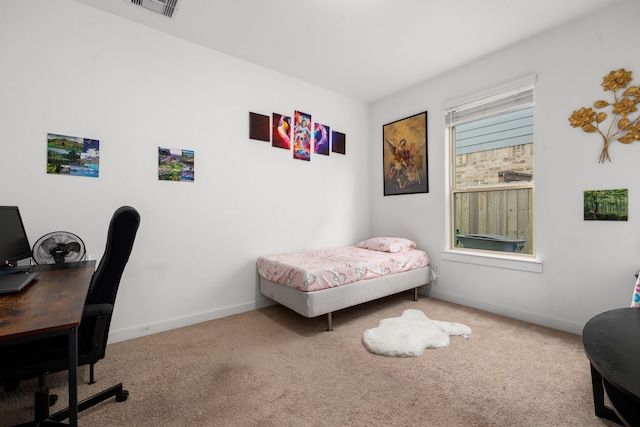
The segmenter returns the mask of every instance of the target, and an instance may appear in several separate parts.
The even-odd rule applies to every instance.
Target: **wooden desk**
[[[633,426],[640,425],[640,345],[640,308],[623,308],[609,311],[599,314],[588,321],[583,330],[583,342],[586,354],[591,365],[592,382],[595,412],[597,416]],[[605,387],[614,408],[605,407],[604,398]]]
[[[77,427],[77,361],[78,357],[77,328],[80,323],[90,283],[95,267],[95,261],[67,264],[61,269],[56,266],[36,266],[36,271],[40,271],[38,277],[20,293],[0,296],[0,346],[22,341],[36,339],[48,336],[68,334],[69,370],[69,425]]]

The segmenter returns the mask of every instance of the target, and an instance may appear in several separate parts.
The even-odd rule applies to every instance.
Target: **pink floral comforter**
[[[359,248],[354,246],[350,246],[341,248],[272,255],[258,258],[257,267],[259,275],[265,279],[304,291],[315,291],[379,277],[415,269],[427,266],[429,262],[426,253],[420,250],[410,250],[394,253]]]

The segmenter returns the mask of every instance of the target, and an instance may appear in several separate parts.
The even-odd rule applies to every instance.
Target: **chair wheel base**
[[[119,383],[79,402],[78,403],[78,412],[81,412],[106,400],[115,396],[116,402],[122,402],[128,399],[129,393],[128,391],[123,389],[122,383]],[[69,408],[66,408],[50,416],[51,420],[59,422],[69,418]]]
[[[129,396],[129,392],[126,390],[121,391],[123,392],[118,393],[115,397],[116,401],[118,402],[122,402],[126,401]]]
[[[48,400],[49,406],[51,406],[55,405],[58,400],[58,395],[54,394],[50,394],[52,395],[49,395],[49,399]]]

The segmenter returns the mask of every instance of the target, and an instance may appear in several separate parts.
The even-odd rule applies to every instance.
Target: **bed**
[[[415,243],[407,239],[384,237],[377,237],[362,241],[355,245],[331,249],[279,254],[258,257],[257,264],[260,293],[273,300],[308,318],[327,314],[327,330],[332,331],[332,312],[401,292],[413,289],[414,300],[418,299],[418,288],[430,283],[430,269],[427,254],[423,251],[416,249]]]

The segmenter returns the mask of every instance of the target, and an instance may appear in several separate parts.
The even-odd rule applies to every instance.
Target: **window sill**
[[[456,262],[508,269],[537,273],[542,273],[543,269],[542,261],[534,258],[513,256],[483,252],[477,252],[453,250],[442,250],[442,260]]]

